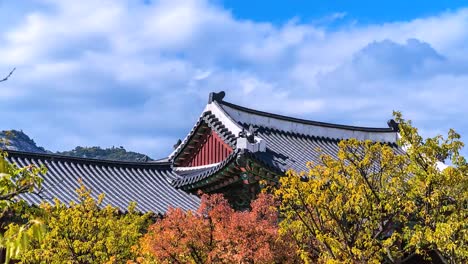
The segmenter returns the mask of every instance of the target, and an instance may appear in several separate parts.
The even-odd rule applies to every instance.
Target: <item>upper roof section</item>
[[[188,135],[171,155],[169,160],[173,163],[173,169],[180,177],[174,180],[174,186],[188,190],[195,190],[201,186],[210,186],[204,189],[209,192],[211,188],[218,189],[224,186],[220,181],[228,182],[234,179],[227,171],[239,169],[237,161],[246,158],[260,164],[269,171],[281,174],[290,169],[298,171],[307,171],[306,163],[309,161],[318,163],[321,159],[321,155],[325,154],[334,157],[338,155],[340,140],[354,138],[361,140],[370,140],[387,144],[393,147],[397,151],[401,151],[396,143],[398,136],[398,125],[394,120],[390,120],[387,128],[360,127],[327,123],[307,120],[259,111],[237,105],[224,101],[225,93],[210,93],[208,102],[198,121]],[[196,153],[197,147],[206,128],[215,133],[227,144],[232,148],[232,152],[224,156],[222,161],[217,160],[202,164],[210,166],[199,166],[190,168],[183,163],[187,158]],[[210,157],[210,152],[218,152],[212,148],[207,151],[205,156]]]
[[[318,138],[326,138],[336,140],[355,138],[361,140],[369,140],[388,143],[396,143],[398,136],[398,124],[393,120],[389,120],[387,128],[362,127],[336,124],[307,120],[260,111],[244,107],[224,101],[225,93],[221,92],[218,93],[210,93],[208,102],[198,121],[187,136],[168,158],[172,162],[177,161],[185,155],[189,155],[191,149],[197,139],[197,136],[204,127],[208,127],[214,131],[228,144],[234,149],[248,149],[254,152],[259,151],[263,152],[271,143],[268,138],[255,132],[258,129],[266,129],[283,133]],[[181,165],[178,161],[172,164],[177,167]]]
[[[229,118],[237,124],[244,128],[250,125],[258,127],[263,127],[271,129],[276,129],[285,132],[318,137],[322,137],[339,139],[356,138],[362,140],[370,140],[386,142],[396,142],[398,129],[398,125],[393,119],[387,122],[388,127],[382,128],[364,127],[336,124],[308,120],[260,111],[248,108],[224,101],[225,92],[210,94],[209,104],[217,104]]]
[[[218,103],[226,113],[239,124],[244,127],[251,125],[258,127],[263,127],[282,131],[292,133],[310,136],[331,138],[338,139],[344,139],[355,138],[361,140],[370,140],[384,142],[396,142],[398,130],[392,127],[383,128],[363,127],[335,124],[308,120],[291,117],[254,110],[227,102],[222,101]]]

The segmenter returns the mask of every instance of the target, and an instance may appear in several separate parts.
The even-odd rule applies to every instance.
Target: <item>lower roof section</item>
[[[137,202],[137,210],[141,212],[150,212],[164,214],[169,207],[177,207],[187,210],[197,210],[200,200],[197,196],[187,193],[172,186],[171,181],[178,176],[170,169],[170,163],[164,161],[160,162],[129,162],[113,161],[78,158],[49,154],[41,154],[12,151],[8,151],[8,162],[14,163],[21,167],[33,164],[39,166],[43,165],[49,170],[43,175],[44,181],[39,194],[28,194],[21,197],[31,205],[38,205],[42,202],[52,202],[54,197],[67,204],[72,201],[78,202],[75,191],[79,186],[80,178],[86,187],[92,190],[92,195],[96,198],[100,193],[105,193],[104,205],[110,204],[124,212],[132,201]]]

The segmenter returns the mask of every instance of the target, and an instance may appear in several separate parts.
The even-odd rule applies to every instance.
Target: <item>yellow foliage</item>
[[[321,162],[317,164],[308,163],[308,171],[304,172],[288,171],[286,177],[281,178],[281,185],[274,193],[281,201],[281,214],[284,219],[280,224],[283,233],[292,232],[300,246],[302,259],[307,262],[317,261],[321,263],[397,263],[417,254],[427,257],[429,252],[435,252],[445,261],[452,263],[462,263],[468,261],[468,188],[468,167],[464,158],[458,154],[463,145],[458,134],[451,130],[446,139],[440,136],[423,140],[409,122],[402,119],[400,113],[395,113],[395,117],[400,123],[400,150],[383,143],[351,139],[340,142],[337,158],[326,155],[321,155]],[[451,158],[449,166],[441,171],[439,159]]]
[[[135,212],[135,204],[130,204],[126,214],[109,205],[103,206],[105,195],[98,195],[96,199],[92,197],[92,192],[81,183],[80,188],[76,190],[78,203],[72,202],[68,205],[62,203],[56,199],[54,204],[45,203],[41,205],[42,213],[42,218],[48,230],[41,243],[36,243],[35,247],[22,254],[22,263],[123,263],[137,258],[136,252],[132,251],[132,246],[136,245],[150,222],[149,215],[141,215]]]

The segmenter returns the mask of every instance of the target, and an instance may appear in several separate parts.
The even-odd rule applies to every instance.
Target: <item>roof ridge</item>
[[[325,127],[342,129],[349,130],[369,132],[398,132],[394,128],[390,127],[385,128],[367,127],[337,124],[317,121],[310,120],[293,117],[272,113],[253,109],[242,106],[221,100],[218,100],[217,103],[223,105],[230,107],[234,109],[252,114],[258,115],[262,116],[291,122]],[[392,119],[387,122],[389,123],[392,122],[392,123],[396,122]]]
[[[259,130],[257,131],[261,133],[262,128],[265,132],[270,131],[272,131],[281,134],[289,135],[291,136],[303,138],[310,138],[320,140],[327,140],[335,142],[339,142],[339,141],[343,140],[343,139],[332,137],[327,136],[311,135],[303,133],[298,132],[281,130],[277,128],[273,128],[261,125],[262,126],[258,126]]]
[[[103,159],[87,158],[68,156],[52,153],[41,153],[29,152],[13,150],[4,150],[10,156],[18,157],[20,156],[22,157],[37,158],[53,160],[60,160],[74,162],[86,163],[90,163],[108,165],[132,166],[141,167],[166,167],[170,168],[170,162],[154,162],[156,161],[149,162],[127,161],[109,160]]]

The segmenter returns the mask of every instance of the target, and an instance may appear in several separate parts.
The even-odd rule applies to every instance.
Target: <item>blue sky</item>
[[[308,0],[257,0],[253,1],[237,0],[221,0],[216,3],[231,11],[236,18],[258,21],[266,21],[278,24],[284,23],[294,17],[299,18],[304,22],[311,22],[319,20],[331,15],[339,13],[346,14],[348,21],[353,20],[361,24],[391,22],[401,20],[410,20],[415,18],[436,15],[443,11],[451,11],[464,7],[468,4],[466,0],[435,1],[413,0],[415,1],[395,0],[391,1],[387,0],[378,1],[366,0],[354,0],[356,1],[342,0],[312,1]]]
[[[467,1],[316,1],[294,0],[289,1],[193,0],[133,0],[73,1],[51,0],[12,1],[0,0],[0,75],[8,73],[13,66],[18,69],[8,82],[0,83],[0,129],[22,129],[40,145],[54,151],[71,149],[76,146],[121,146],[158,158],[167,155],[178,138],[183,138],[191,128],[206,103],[210,91],[226,90],[228,101],[253,108],[320,121],[355,125],[384,127],[393,110],[400,110],[427,136],[444,132],[453,127],[464,136],[468,134],[468,7]]]

